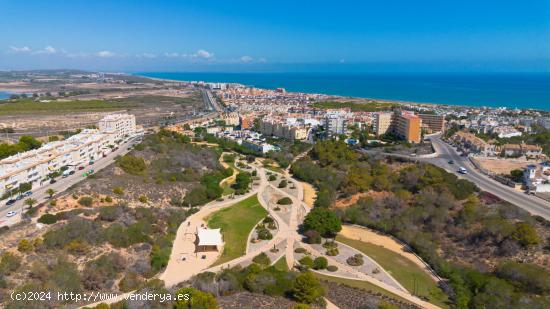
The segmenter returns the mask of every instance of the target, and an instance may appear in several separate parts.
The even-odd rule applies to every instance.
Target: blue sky
[[[49,1],[0,0],[0,69],[71,68],[130,71],[546,71],[550,71],[550,0],[509,1],[478,0],[446,1],[425,0],[351,1],[183,1],[95,0]]]

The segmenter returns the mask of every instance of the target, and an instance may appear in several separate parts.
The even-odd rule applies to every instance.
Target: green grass
[[[256,194],[227,208],[218,211],[209,216],[207,221],[209,228],[221,228],[224,242],[224,249],[221,256],[214,265],[222,264],[245,254],[249,233],[257,223],[267,215],[267,211],[259,204]]]
[[[396,253],[381,246],[357,240],[350,239],[339,235],[336,239],[341,242],[350,246],[364,253],[373,259],[379,264],[412,294],[414,290],[414,283],[416,280],[417,290],[417,296],[426,297],[428,301],[443,308],[448,307],[448,296],[439,288],[437,284],[426,271],[410,260]]]
[[[283,271],[289,271],[289,270],[288,266],[286,262],[286,258],[284,254],[283,256],[278,259],[276,263],[273,264],[273,267],[278,270]]]
[[[117,109],[123,107],[132,107],[132,104],[113,102],[101,100],[76,100],[62,101],[40,102],[35,102],[31,100],[18,100],[18,101],[0,104],[0,115],[3,115],[17,113],[35,113],[48,112],[71,111],[94,110]]]
[[[223,191],[222,195],[225,196],[233,194],[235,191],[232,187],[231,189],[231,184],[227,181],[222,184],[222,187]]]
[[[314,275],[321,280],[323,280],[337,283],[352,287],[361,289],[375,293],[379,293],[388,297],[405,302],[410,303],[410,302],[403,298],[390,292],[367,281],[351,279],[336,277],[325,275],[319,273],[313,272]]]

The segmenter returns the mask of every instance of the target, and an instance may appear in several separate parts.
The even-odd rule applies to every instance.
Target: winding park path
[[[440,308],[411,294],[383,269],[381,269],[388,280],[384,282],[355,267],[350,266],[334,258],[326,255],[312,246],[302,242],[302,237],[297,231],[307,213],[311,210],[311,205],[304,203],[304,191],[301,182],[293,178],[285,170],[283,173],[269,172],[277,175],[279,180],[285,178],[297,188],[290,195],[289,190],[280,189],[269,182],[266,175],[266,170],[261,163],[254,163],[250,166],[256,171],[258,176],[249,193],[233,198],[228,196],[222,201],[214,201],[205,205],[196,213],[188,217],[179,227],[174,242],[170,258],[165,271],[157,277],[164,281],[166,287],[172,287],[191,278],[195,275],[205,271],[215,272],[238,265],[246,265],[251,263],[253,258],[261,252],[269,253],[275,247],[285,249],[278,256],[284,256],[289,269],[293,269],[297,263],[295,259],[295,248],[302,247],[308,250],[314,256],[325,256],[331,265],[337,265],[339,270],[337,274],[321,273],[327,276],[366,281],[400,297],[409,302],[423,308]],[[258,202],[277,223],[278,228],[272,239],[255,246],[255,250],[245,250],[244,254],[227,262],[216,264],[225,248],[220,248],[215,252],[195,252],[196,236],[197,227],[207,227],[208,217],[221,210],[232,206],[253,196],[257,196]],[[269,204],[269,200],[264,197],[264,192],[290,198],[292,202],[290,209],[290,219],[285,221]],[[122,300],[133,291],[103,302],[112,303]],[[330,308],[337,308],[332,302]],[[247,233],[248,242],[250,237]]]

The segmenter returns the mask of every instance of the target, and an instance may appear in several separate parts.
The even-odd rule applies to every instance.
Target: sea
[[[6,99],[10,97],[11,93],[7,92],[0,91],[0,100]]]
[[[427,103],[451,105],[501,107],[527,109],[536,109],[550,111],[550,73],[366,73],[222,73],[200,72],[141,72],[134,75],[158,78],[187,81],[225,82],[242,84],[267,89],[284,88],[288,91],[297,92],[313,93],[409,102]]]

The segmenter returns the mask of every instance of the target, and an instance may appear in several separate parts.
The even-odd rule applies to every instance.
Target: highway
[[[84,170],[77,170],[74,174],[67,177],[66,178],[58,177],[56,183],[43,186],[32,190],[33,194],[18,201],[12,205],[0,207],[0,226],[12,225],[21,221],[22,215],[22,211],[27,207],[24,202],[26,199],[31,198],[37,200],[37,204],[33,205],[35,206],[41,203],[47,203],[49,200],[49,196],[45,191],[51,188],[58,194],[63,192],[73,185],[85,179],[82,174],[92,169],[93,169],[95,173],[108,166],[113,163],[116,157],[128,153],[131,146],[135,139],[140,137],[136,137],[123,144],[121,144],[117,150],[107,155],[107,157],[96,160],[94,164],[86,166]],[[16,211],[17,215],[7,218],[6,216],[9,211]],[[4,205],[7,200],[3,200],[1,205]]]
[[[481,189],[495,195],[504,200],[516,205],[534,215],[538,215],[550,221],[550,202],[537,197],[520,192],[512,188],[502,184],[479,172],[471,163],[467,157],[460,156],[453,147],[444,142],[438,135],[431,138],[435,151],[439,154],[437,158],[427,159],[418,158],[418,160],[434,164],[442,168],[474,183]],[[468,174],[461,174],[457,172],[459,167],[463,167],[467,169]],[[450,159],[454,161],[454,164],[449,164]]]

